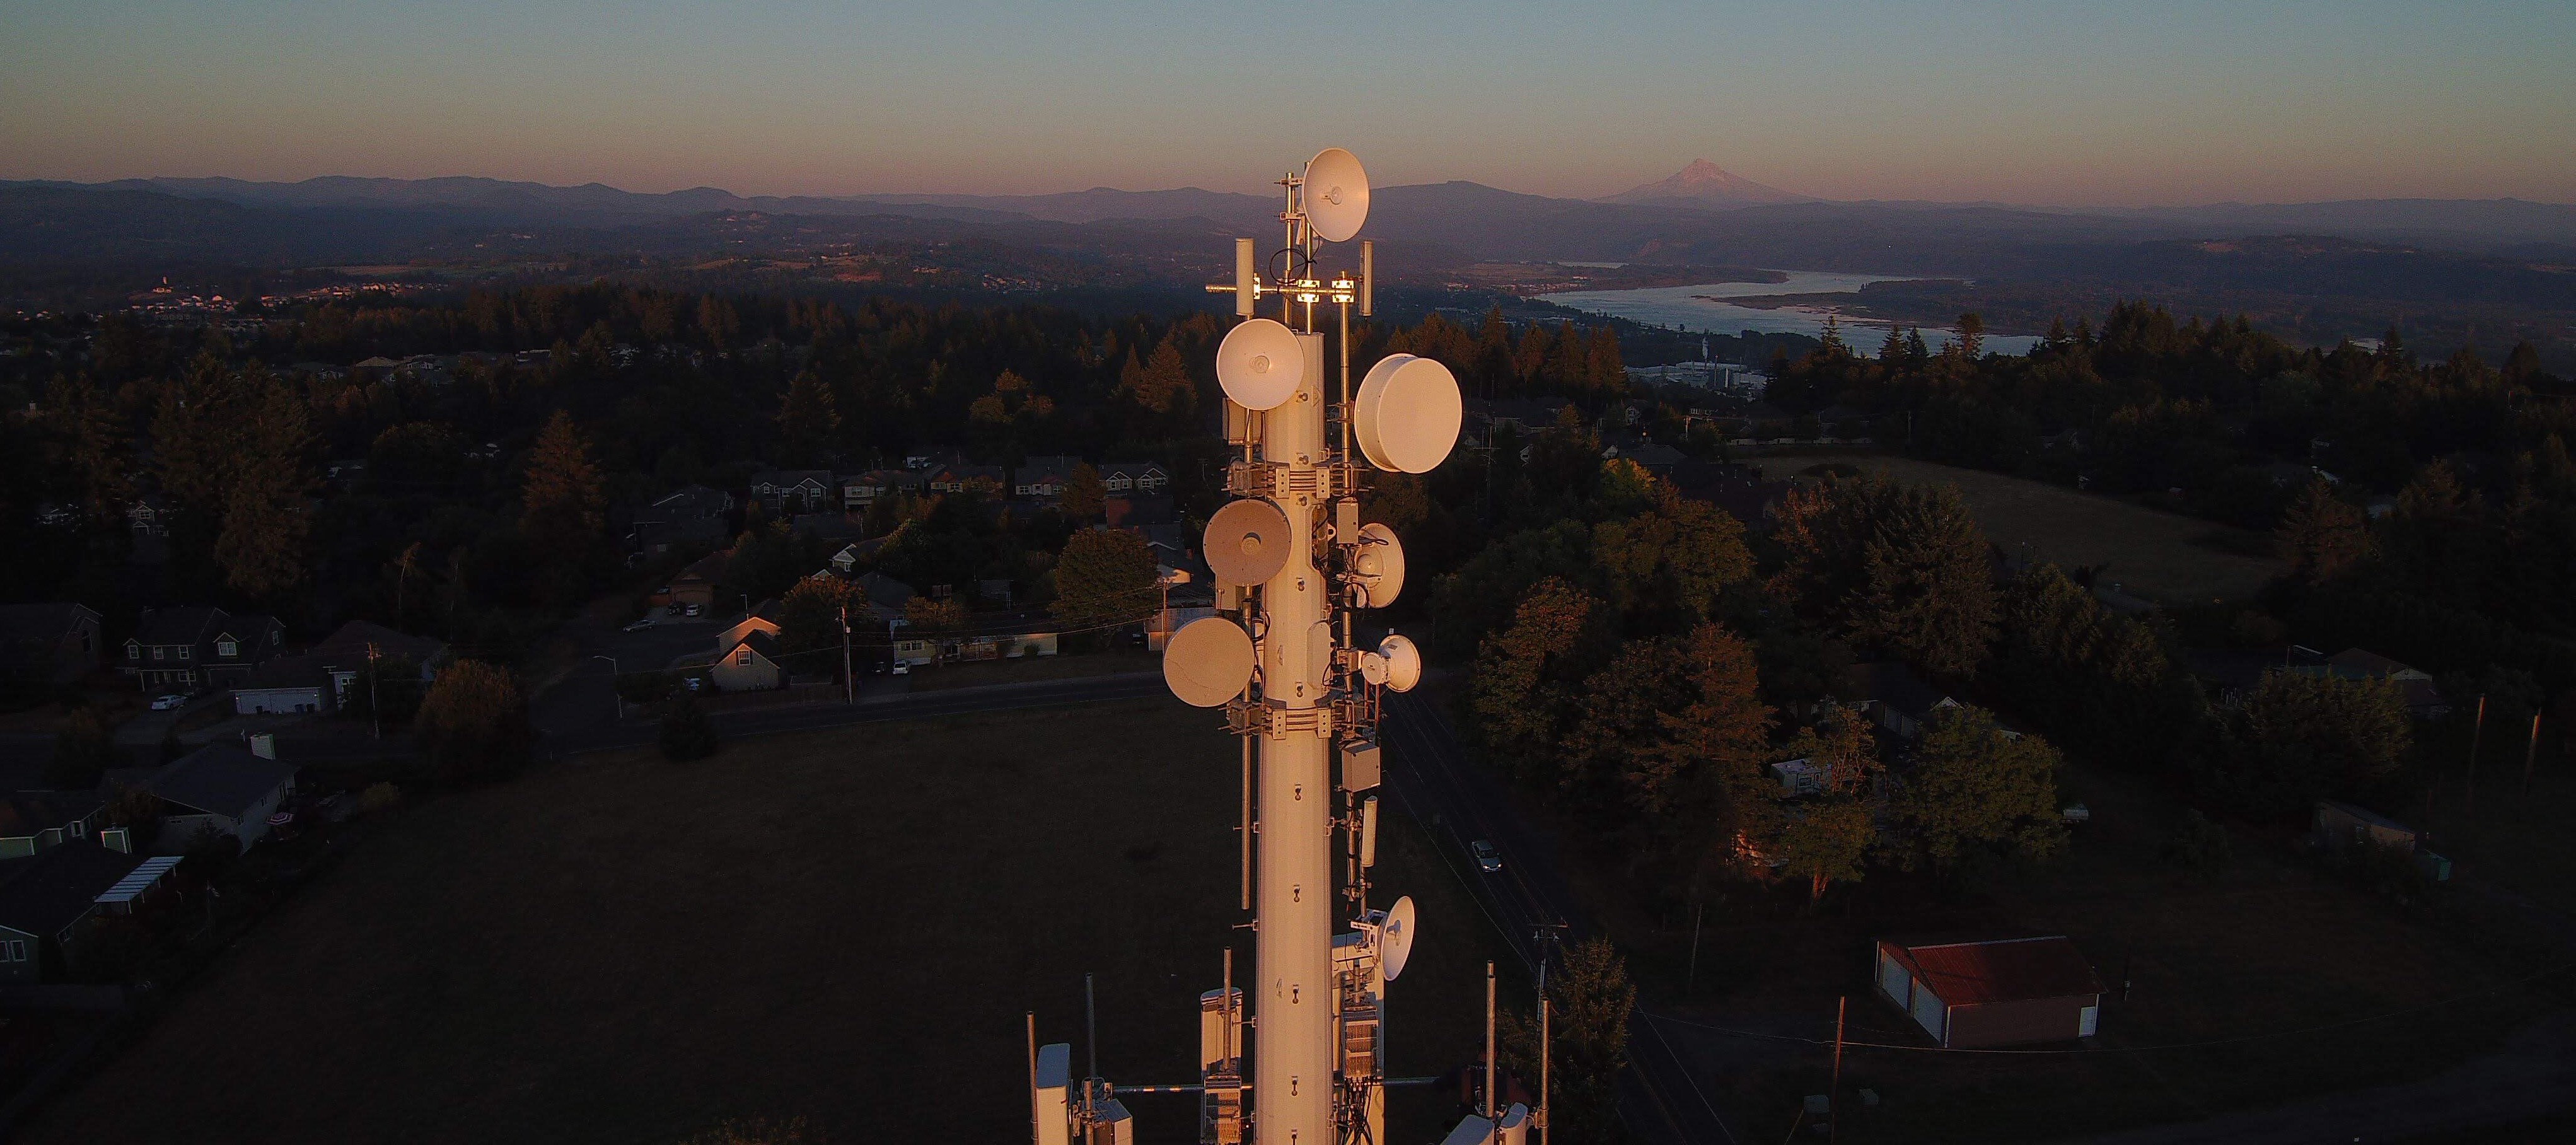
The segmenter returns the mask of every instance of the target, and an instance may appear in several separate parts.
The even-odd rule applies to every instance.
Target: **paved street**
[[[1524,823],[1503,796],[1498,779],[1467,760],[1451,728],[1434,703],[1418,694],[1389,695],[1382,739],[1390,757],[1389,786],[1405,811],[1446,843],[1465,880],[1526,970],[1534,976],[1552,930],[1568,941],[1593,932],[1562,877],[1554,846]],[[1742,1140],[1699,1084],[1649,1007],[1641,1004],[1632,1018],[1629,1051],[1632,1068],[1623,1085],[1623,1119],[1638,1139],[1682,1145]],[[1503,871],[1488,875],[1465,865],[1469,842],[1481,839],[1497,845],[1504,859]]]

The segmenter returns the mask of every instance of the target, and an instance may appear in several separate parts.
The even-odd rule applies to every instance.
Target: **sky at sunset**
[[[481,176],[659,191],[706,185],[748,194],[965,191],[995,193],[1194,185],[1246,192],[1326,143],[1352,147],[1382,185],[1467,179],[1521,191],[1586,197],[1616,192],[1705,157],[1751,179],[1822,197],[2119,205],[2417,196],[2576,199],[2576,3],[2221,3],[1523,4],[1179,4],[415,2],[0,2],[0,178]]]

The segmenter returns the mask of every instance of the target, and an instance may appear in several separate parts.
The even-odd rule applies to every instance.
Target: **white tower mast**
[[[1414,936],[1410,900],[1382,912],[1367,909],[1364,870],[1374,863],[1374,798],[1364,808],[1357,796],[1377,785],[1379,689],[1409,690],[1421,675],[1420,654],[1400,635],[1366,651],[1352,644],[1350,609],[1389,605],[1402,587],[1404,558],[1392,531],[1361,523],[1357,498],[1369,469],[1428,473],[1454,448],[1462,411],[1456,380],[1438,363],[1399,353],[1378,363],[1353,395],[1349,308],[1373,311],[1373,252],[1363,243],[1359,276],[1320,274],[1315,245],[1351,240],[1366,217],[1370,190],[1357,159],[1335,147],[1284,179],[1286,244],[1263,274],[1250,240],[1237,240],[1236,282],[1209,290],[1234,294],[1239,318],[1217,353],[1230,441],[1246,451],[1229,469],[1226,488],[1238,497],[1210,519],[1203,549],[1219,584],[1219,614],[1189,624],[1168,642],[1163,672],[1176,695],[1195,706],[1226,708],[1230,728],[1257,744],[1257,817],[1248,823],[1256,935],[1254,971],[1237,1007],[1230,986],[1202,997],[1203,1141],[1234,1145],[1248,1121],[1257,1145],[1349,1145],[1382,1142],[1384,986],[1400,974]],[[1325,338],[1313,321],[1318,302],[1340,310],[1339,393],[1327,393]],[[1234,1031],[1245,1008],[1253,1028],[1249,1109],[1235,1097],[1241,1066]],[[1346,831],[1352,886],[1337,888],[1333,868],[1337,829]],[[1356,906],[1351,931],[1335,936],[1337,890]],[[1281,321],[1254,316],[1263,294],[1279,298]],[[1339,442],[1328,431],[1328,409],[1338,416]],[[1332,763],[1337,745],[1344,764],[1337,784]]]

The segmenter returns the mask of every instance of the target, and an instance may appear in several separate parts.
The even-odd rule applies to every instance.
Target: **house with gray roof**
[[[0,605],[0,687],[39,687],[70,684],[101,665],[105,654],[100,614],[78,603],[55,602]]]
[[[220,608],[199,606],[144,610],[134,635],[125,642],[118,670],[136,680],[143,691],[174,690],[189,692],[245,682],[259,665],[281,650],[284,634],[282,625],[274,617],[231,614]]]
[[[0,862],[0,984],[33,984],[77,961],[83,922],[98,909],[97,899],[115,887],[143,861],[136,856],[103,847],[94,840],[80,838],[29,857]]]
[[[269,820],[292,790],[298,768],[229,744],[203,747],[170,763],[153,776],[146,789],[168,806],[155,846],[160,854],[184,854],[196,838],[208,831],[232,835],[244,851],[267,833]]]

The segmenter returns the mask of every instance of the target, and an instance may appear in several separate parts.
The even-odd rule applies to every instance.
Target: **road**
[[[1452,729],[1435,704],[1421,695],[1389,695],[1380,736],[1389,757],[1388,786],[1405,812],[1449,844],[1447,855],[1466,856],[1469,842],[1482,838],[1495,844],[1504,856],[1503,871],[1491,874],[1461,868],[1460,874],[1526,971],[1535,976],[1543,956],[1554,942],[1579,938],[1595,932],[1565,883],[1553,842],[1527,825],[1507,800],[1496,778],[1467,759]],[[1690,1145],[1743,1140],[1697,1081],[1648,1006],[1640,1005],[1632,1018],[1628,1051],[1632,1069],[1622,1083],[1622,1120],[1640,1140]]]

